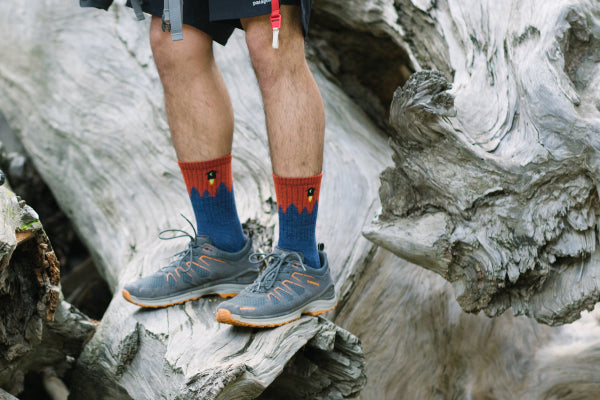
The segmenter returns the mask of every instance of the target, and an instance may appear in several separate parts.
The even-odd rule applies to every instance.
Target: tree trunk
[[[0,368],[0,387],[17,396],[24,388],[24,378],[30,372],[41,372],[47,368],[51,368],[60,375],[73,368],[75,359],[81,351],[84,342],[93,333],[94,325],[89,319],[75,310],[67,303],[61,300],[59,265],[36,213],[13,193],[4,186],[0,188],[0,202],[2,213],[2,223],[0,227],[0,357],[2,368]]]

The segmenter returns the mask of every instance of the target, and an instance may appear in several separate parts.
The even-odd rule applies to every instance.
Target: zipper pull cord
[[[271,0],[271,6],[272,10],[270,19],[271,21],[271,25],[273,32],[273,39],[272,46],[275,50],[279,48],[279,31],[281,27],[282,15],[281,17],[279,6],[279,0]]]

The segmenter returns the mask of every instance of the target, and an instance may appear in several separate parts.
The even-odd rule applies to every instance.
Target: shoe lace
[[[305,272],[306,270],[304,263],[299,253],[294,252],[276,251],[278,252],[266,253],[254,253],[249,256],[249,261],[253,263],[258,264],[265,262],[267,266],[261,275],[257,278],[255,282],[248,286],[248,290],[252,292],[263,292],[271,288],[276,281],[280,271],[283,266],[290,263],[297,262]]]
[[[194,234],[193,236],[188,232],[184,230],[180,229],[167,229],[159,232],[158,237],[161,240],[169,240],[187,237],[189,238],[187,248],[171,256],[170,258],[175,258],[178,260],[185,260],[186,257],[189,257],[189,266],[182,271],[186,272],[190,271],[193,259],[193,248],[197,234],[196,230],[191,221],[184,215],[180,214],[188,223],[191,227]],[[175,261],[161,268],[163,270],[171,268],[175,262]],[[165,236],[164,235],[169,233],[173,234],[176,233],[179,235]]]

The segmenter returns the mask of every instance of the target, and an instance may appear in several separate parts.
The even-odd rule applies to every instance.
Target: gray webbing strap
[[[144,13],[142,9],[140,0],[131,0],[131,4],[134,11],[137,19],[140,20],[144,20],[145,18]]]
[[[162,16],[163,23],[162,27],[163,31],[167,30],[171,32],[172,40],[175,41],[183,39],[182,27],[183,23],[182,21],[183,17],[183,0],[164,0],[163,18]]]

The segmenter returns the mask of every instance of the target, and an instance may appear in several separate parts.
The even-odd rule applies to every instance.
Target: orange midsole
[[[218,322],[224,323],[237,326],[251,327],[264,328],[277,327],[294,321],[299,319],[303,314],[314,316],[320,315],[328,312],[334,309],[337,305],[337,304],[330,308],[330,309],[313,312],[302,312],[300,316],[285,322],[278,323],[272,324],[265,324],[249,323],[237,320],[233,318],[230,311],[225,309],[218,309],[216,318]]]
[[[200,296],[195,297],[176,302],[160,305],[149,305],[134,301],[131,297],[130,293],[125,289],[123,289],[122,292],[123,297],[128,301],[134,304],[142,307],[151,308],[161,308],[175,305],[182,304],[186,302],[196,300],[202,297],[207,296],[212,294],[207,294]],[[225,294],[215,294],[223,298],[228,298],[235,297],[238,293],[229,293]]]

